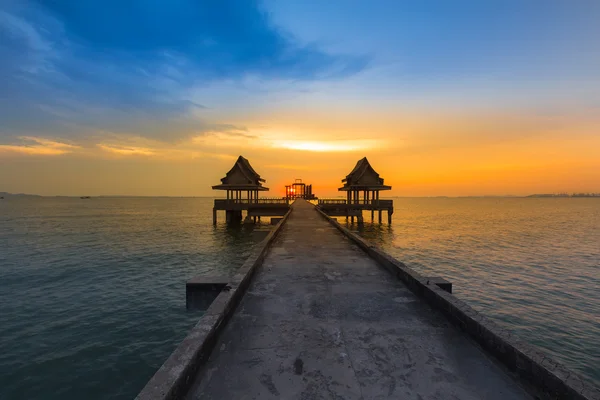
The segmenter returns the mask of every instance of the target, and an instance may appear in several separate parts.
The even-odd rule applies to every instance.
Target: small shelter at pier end
[[[370,164],[366,157],[362,157],[357,163],[353,170],[342,181],[344,186],[338,189],[338,191],[347,191],[347,200],[349,204],[357,204],[362,202],[366,204],[379,200],[379,192],[383,190],[390,190],[391,186],[384,185],[384,179],[380,177]],[[362,201],[360,199],[362,193]]]
[[[217,210],[226,210],[226,221],[229,223],[240,222],[242,219],[242,211],[246,210],[248,220],[262,216],[280,216],[285,215],[289,206],[284,199],[269,199],[259,198],[259,192],[267,191],[270,189],[262,185],[265,181],[252,167],[247,159],[242,156],[239,156],[232,168],[227,172],[225,177],[221,179],[221,184],[212,186],[212,190],[226,190],[226,199],[216,199],[214,203],[213,214],[213,223],[217,222]]]
[[[316,198],[312,191],[312,184],[306,184],[302,182],[302,179],[295,179],[295,182],[293,184],[285,186],[285,199],[293,199],[300,198],[308,200],[316,200]]]
[[[380,200],[380,191],[386,190],[390,190],[391,186],[385,185],[383,180],[370,164],[365,156],[357,162],[353,170],[342,180],[343,186],[337,190],[346,192],[346,200],[320,200],[319,205],[323,211],[330,215],[344,215],[352,220],[356,217],[358,222],[363,222],[362,210],[371,210],[371,218],[373,221],[375,212],[378,211],[379,215],[379,223],[382,219],[382,211],[387,211],[388,217],[388,223],[391,223],[393,211],[393,200]]]

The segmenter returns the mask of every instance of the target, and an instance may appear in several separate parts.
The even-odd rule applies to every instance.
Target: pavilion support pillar
[[[382,209],[378,210],[379,215],[378,216],[378,220],[381,225],[382,221],[382,210],[380,210]]]
[[[213,209],[213,225],[216,225],[217,223],[217,211],[214,207]]]
[[[347,193],[346,211],[346,221],[348,221],[349,213],[349,209],[351,202],[351,191],[348,190]]]
[[[388,209],[388,224],[391,225],[392,221],[392,219],[393,211],[390,209]]]
[[[226,213],[226,223],[229,224],[239,224],[242,220],[242,211],[238,210],[227,210]]]

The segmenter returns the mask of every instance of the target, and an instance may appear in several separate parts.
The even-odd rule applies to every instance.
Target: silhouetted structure
[[[355,217],[357,217],[358,222],[362,222],[362,210],[371,210],[371,218],[373,221],[375,211],[379,211],[379,223],[382,219],[382,211],[386,210],[388,214],[388,223],[391,223],[393,211],[393,200],[380,200],[379,192],[383,190],[390,190],[392,186],[384,185],[384,179],[380,177],[370,164],[366,157],[358,161],[353,170],[342,180],[343,186],[337,191],[345,191],[347,195],[347,200],[337,199],[319,200],[319,207],[329,215],[338,215],[350,217],[353,223]]]
[[[266,216],[280,216],[285,215],[289,207],[287,199],[275,199],[259,198],[258,194],[262,191],[268,191],[269,188],[262,186],[263,182],[266,182],[252,167],[247,159],[240,155],[233,166],[227,173],[225,177],[221,179],[221,184],[211,187],[215,190],[226,190],[226,199],[216,199],[214,203],[213,214],[213,224],[217,222],[217,210],[226,210],[226,223],[233,223],[242,221],[242,211],[247,210],[247,222],[252,218],[256,221],[257,217]]]
[[[295,179],[295,182],[291,185],[285,185],[285,198],[289,200],[289,199],[293,199],[300,198],[308,200],[313,200],[317,199],[313,193],[311,184],[307,185],[308,184],[303,183],[301,179]]]

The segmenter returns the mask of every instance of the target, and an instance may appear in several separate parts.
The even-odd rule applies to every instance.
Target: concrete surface
[[[186,282],[186,309],[193,309],[206,310],[215,299],[223,288],[225,288],[229,281],[229,277],[223,276],[199,276],[191,279]]]
[[[531,398],[512,378],[441,314],[419,299],[400,281],[395,279],[319,215],[312,205],[300,200],[294,203],[293,211],[226,327],[221,334],[207,363],[199,372],[187,399],[513,399]]]
[[[534,346],[520,339],[512,332],[483,315],[427,278],[422,276],[401,262],[338,223],[317,208],[319,214],[346,237],[391,274],[403,282],[419,298],[426,301],[435,309],[440,311],[456,326],[473,339],[490,355],[494,356],[509,372],[535,391],[536,398],[552,400],[562,399],[579,400],[600,400],[600,388],[592,382],[583,378]]]

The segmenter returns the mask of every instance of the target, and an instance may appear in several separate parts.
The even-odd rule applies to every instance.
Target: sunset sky
[[[143,195],[212,196],[211,185],[217,184],[239,155],[244,155],[267,182],[273,196],[281,196],[284,185],[299,177],[312,184],[317,196],[331,196],[358,159],[366,156],[392,189],[391,194],[401,196],[523,194],[549,192],[600,192],[600,0],[415,0],[411,1],[305,0],[255,1],[147,0],[0,0],[0,191],[60,195]]]

